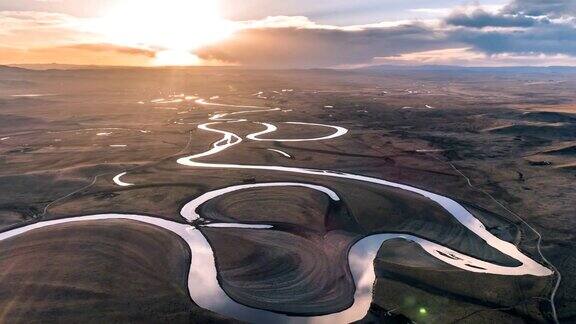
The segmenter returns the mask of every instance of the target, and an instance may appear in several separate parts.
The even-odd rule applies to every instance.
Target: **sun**
[[[152,49],[158,52],[155,63],[159,65],[191,65],[198,64],[199,60],[192,52],[200,47],[228,38],[236,29],[236,25],[232,22],[221,18],[218,0],[120,0],[109,9],[108,13],[94,24],[96,31],[104,36],[107,42],[120,45]]]

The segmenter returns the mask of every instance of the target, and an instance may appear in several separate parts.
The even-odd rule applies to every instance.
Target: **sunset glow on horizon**
[[[235,24],[222,18],[218,3],[214,1],[194,1],[180,0],[152,1],[124,0],[115,4],[104,17],[95,19],[89,23],[88,30],[104,36],[105,42],[121,46],[156,50],[154,65],[199,65],[201,61],[192,51],[204,46],[220,41],[232,35],[236,28]]]

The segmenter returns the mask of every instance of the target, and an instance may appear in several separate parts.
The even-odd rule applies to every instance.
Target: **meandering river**
[[[193,301],[200,306],[220,314],[248,322],[284,322],[321,323],[350,322],[362,319],[368,311],[372,298],[372,289],[375,278],[373,262],[382,243],[391,239],[402,239],[416,243],[432,256],[455,267],[472,272],[511,276],[527,275],[548,276],[554,272],[525,255],[514,245],[498,238],[488,231],[483,224],[461,205],[450,198],[411,186],[371,177],[334,171],[281,166],[207,163],[199,160],[232,148],[242,142],[243,138],[233,132],[217,129],[217,125],[228,123],[250,122],[246,119],[235,119],[234,116],[254,113],[282,111],[278,108],[221,104],[198,99],[196,104],[236,108],[248,108],[252,110],[214,114],[209,122],[198,126],[200,130],[221,134],[222,138],[214,143],[207,151],[178,159],[176,163],[191,167],[202,168],[262,170],[346,179],[352,184],[362,182],[400,189],[425,197],[443,208],[464,226],[494,248],[519,262],[520,266],[510,267],[486,262],[416,236],[396,233],[384,233],[365,237],[353,245],[348,254],[348,261],[356,287],[353,306],[341,312],[322,316],[306,317],[289,316],[246,306],[233,301],[219,285],[213,250],[198,228],[189,224],[202,219],[198,211],[200,205],[228,193],[255,188],[276,187],[304,187],[322,192],[335,202],[341,199],[332,189],[323,186],[296,182],[259,183],[234,186],[205,193],[184,206],[181,211],[183,223],[148,216],[109,214],[75,217],[40,222],[5,232],[0,234],[0,241],[14,238],[34,230],[74,222],[93,222],[110,219],[120,219],[150,224],[167,230],[177,235],[187,243],[191,252],[188,287]],[[256,141],[293,142],[330,140],[347,134],[349,130],[338,126],[297,122],[288,122],[287,124],[331,130],[332,134],[309,138],[276,139],[265,137],[277,131],[277,126],[270,123],[258,123],[266,129],[247,135],[246,139]],[[267,224],[239,224],[200,222],[201,226],[221,228],[246,228],[260,230],[270,230],[274,226]],[[132,186],[137,184],[123,182],[120,178],[126,176],[125,171],[113,178],[118,186]],[[290,157],[287,153],[275,150],[281,154]]]

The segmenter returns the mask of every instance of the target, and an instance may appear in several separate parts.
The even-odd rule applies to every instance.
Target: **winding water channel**
[[[190,224],[203,219],[197,210],[204,203],[231,192],[255,188],[276,187],[304,187],[321,192],[334,201],[342,199],[331,189],[323,186],[296,182],[259,183],[234,186],[205,193],[184,206],[181,211],[183,223],[148,216],[113,214],[95,215],[45,221],[0,233],[0,242],[40,228],[75,222],[92,222],[111,219],[119,219],[150,224],[167,230],[177,235],[187,243],[191,252],[188,286],[191,298],[199,306],[223,315],[249,322],[273,322],[318,323],[350,322],[362,319],[368,311],[372,298],[372,289],[375,278],[373,263],[382,242],[393,239],[403,239],[418,244],[430,255],[450,265],[471,272],[513,276],[527,275],[548,276],[554,272],[525,255],[514,245],[500,239],[489,232],[482,223],[460,204],[449,198],[419,188],[372,177],[326,170],[279,166],[208,163],[197,161],[231,148],[242,142],[243,138],[234,133],[216,128],[218,124],[250,122],[245,119],[233,119],[234,115],[280,111],[279,108],[234,105],[213,103],[198,98],[197,104],[215,106],[253,109],[212,115],[210,122],[197,126],[201,130],[219,134],[223,137],[214,143],[208,151],[178,159],[177,163],[188,167],[202,168],[262,170],[346,179],[351,183],[364,182],[404,190],[426,197],[443,208],[459,222],[495,249],[520,262],[519,266],[511,267],[490,263],[453,250],[449,248],[413,235],[394,233],[385,233],[368,236],[354,244],[348,253],[348,261],[356,287],[353,306],[341,312],[322,316],[306,317],[289,316],[246,306],[233,301],[219,285],[213,250],[198,228]],[[275,139],[265,137],[277,131],[277,126],[269,123],[257,123],[266,129],[246,136],[248,140],[261,141],[294,142],[328,140],[348,134],[348,129],[337,126],[296,122],[289,122],[288,124],[331,130],[332,134],[312,138],[290,139]],[[272,229],[272,224],[237,224],[204,222],[201,226],[223,228],[243,228],[263,230]],[[134,186],[121,180],[127,173],[123,172],[112,179],[119,186]]]

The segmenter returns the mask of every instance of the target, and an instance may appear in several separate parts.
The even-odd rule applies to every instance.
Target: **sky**
[[[474,1],[450,0],[142,0],[0,0],[0,64],[70,64],[150,66],[177,65],[226,65],[273,68],[356,67],[385,64],[402,65],[419,65],[438,64],[471,66],[558,65],[576,65],[576,0],[486,0]]]

